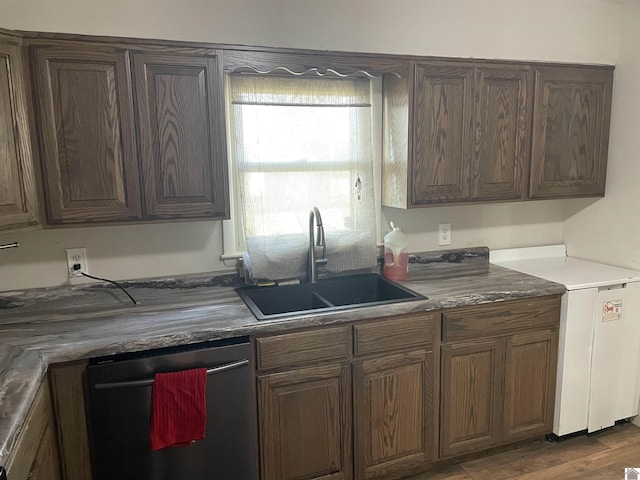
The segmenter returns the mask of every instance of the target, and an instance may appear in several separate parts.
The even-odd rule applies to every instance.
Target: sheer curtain
[[[234,176],[239,194],[242,225],[247,249],[246,261],[252,278],[277,280],[303,277],[306,272],[309,211],[315,206],[320,210],[325,230],[328,262],[326,271],[335,272],[374,267],[377,261],[371,130],[371,90],[369,80],[360,78],[318,78],[247,74],[232,74],[229,80]]]

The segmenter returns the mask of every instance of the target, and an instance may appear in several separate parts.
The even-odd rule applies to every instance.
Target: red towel
[[[170,373],[156,373],[152,389],[152,413],[150,433],[151,449],[155,451],[169,447],[189,445],[193,442],[204,438],[206,421],[206,368],[201,368]]]

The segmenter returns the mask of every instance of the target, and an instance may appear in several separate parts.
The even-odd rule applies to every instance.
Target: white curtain
[[[326,271],[337,272],[374,267],[377,261],[371,130],[371,92],[369,80],[360,78],[316,78],[247,74],[233,74],[229,80],[231,128],[236,187],[239,193],[243,229],[247,251],[246,261],[252,278],[276,280],[303,277],[306,272],[309,212],[315,206],[320,210],[325,230],[328,262]]]

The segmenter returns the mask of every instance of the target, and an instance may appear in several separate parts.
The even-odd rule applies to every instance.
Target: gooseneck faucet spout
[[[307,283],[317,283],[318,277],[317,268],[318,266],[327,264],[327,259],[325,258],[326,250],[325,235],[320,212],[317,207],[313,207],[309,215],[309,245],[308,254],[307,277]],[[315,246],[322,247],[322,252],[320,258],[316,258]],[[314,240],[314,222],[317,229],[317,234]]]

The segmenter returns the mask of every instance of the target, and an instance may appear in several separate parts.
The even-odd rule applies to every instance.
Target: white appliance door
[[[612,426],[616,420],[627,418],[638,414],[639,388],[638,390],[639,370],[638,366],[640,345],[640,283],[627,283],[624,289],[620,285],[609,289],[601,288],[598,292],[595,315],[588,428],[589,432]]]
[[[598,288],[568,291],[562,296],[561,317],[559,332],[558,366],[557,373],[553,432],[559,436],[570,434],[587,428],[589,413],[590,368],[591,364],[594,316],[594,308],[597,300]]]

